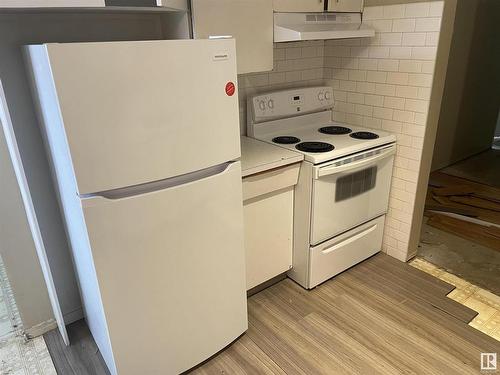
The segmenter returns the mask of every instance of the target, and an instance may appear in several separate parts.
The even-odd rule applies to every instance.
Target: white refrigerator
[[[247,329],[247,320],[243,237],[239,123],[235,45],[234,40],[181,40],[160,41],[50,44],[27,46],[25,50],[41,124],[53,170],[81,291],[87,322],[111,374],[176,374],[193,367],[228,345]],[[59,319],[63,336],[67,340],[63,322]]]

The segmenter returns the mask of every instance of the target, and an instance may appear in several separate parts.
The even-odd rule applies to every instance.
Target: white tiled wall
[[[334,119],[349,124],[384,130],[397,134],[398,143],[387,223],[384,238],[384,251],[401,260],[406,260],[408,252],[408,243],[415,200],[416,188],[424,137],[443,6],[443,1],[426,2],[372,7],[365,7],[364,22],[371,25],[377,31],[374,38],[278,43],[274,47],[274,69],[270,72],[238,76],[241,133],[246,135],[246,97],[251,94],[284,88],[327,84],[333,86],[335,98]]]
[[[295,87],[321,85],[324,83],[323,69],[324,65],[324,41],[306,41],[304,42],[276,43],[274,47],[274,69],[270,72],[240,75],[238,77],[238,82],[240,106],[240,122],[241,134],[246,134],[246,100],[248,95],[274,90]]]
[[[376,36],[372,38],[337,40],[326,41],[324,49],[325,53],[324,77],[334,89],[335,103],[334,119],[349,124],[384,130],[397,134],[398,143],[391,194],[389,211],[384,239],[384,251],[401,260],[406,260],[419,169],[426,123],[443,6],[443,1],[371,7],[365,8],[364,21],[376,28]]]

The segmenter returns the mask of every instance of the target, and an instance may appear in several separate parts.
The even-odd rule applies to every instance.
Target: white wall
[[[49,328],[53,328],[55,323],[48,295],[43,276],[37,256],[35,245],[32,238],[21,195],[12,164],[4,133],[0,124],[0,242],[0,252],[5,264],[8,278],[12,288],[21,319],[25,328],[43,325]]]
[[[66,320],[70,321],[81,317],[81,305],[69,250],[40,131],[36,118],[22,54],[22,45],[30,43],[113,40],[160,39],[162,34],[160,16],[152,14],[109,14],[88,12],[79,14],[65,12],[59,13],[45,13],[0,14],[0,71],[13,124],[44,241],[51,265],[58,294]],[[40,270],[36,258],[30,233],[20,229],[14,233],[4,233],[12,236],[9,240],[2,238],[2,254],[17,254],[16,262],[9,261],[9,256],[5,258],[6,267],[13,280],[22,276],[25,284],[16,286],[13,281],[13,287],[18,301],[31,294],[30,287],[34,291],[44,284],[40,277]],[[13,205],[9,195],[0,194],[0,207],[6,207],[0,211],[0,228],[11,228],[13,217],[22,217],[21,207]],[[45,300],[36,305],[37,298],[33,298],[32,313],[36,313],[39,308],[40,319],[46,319],[50,309]],[[2,175],[2,189],[15,182],[12,175]],[[26,328],[37,323],[35,319],[26,319],[24,323]],[[28,312],[20,302],[21,316],[27,316]],[[40,291],[40,298],[43,299],[44,293]]]
[[[433,170],[442,168],[475,154],[490,148],[495,131],[500,103],[500,49],[499,45],[500,31],[499,17],[500,11],[500,1],[494,0],[470,0],[457,2],[455,25],[446,77],[445,86],[440,114],[432,163]]]

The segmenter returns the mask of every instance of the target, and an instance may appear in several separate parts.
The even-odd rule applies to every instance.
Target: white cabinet
[[[273,0],[273,8],[275,12],[323,12],[325,0]]]
[[[68,7],[105,7],[105,0],[0,0],[0,8],[34,8],[55,7],[59,7],[63,8]]]
[[[363,8],[363,0],[329,0],[328,3],[328,11],[335,12],[362,12]]]
[[[195,39],[235,37],[236,41],[238,74],[273,70],[273,19],[272,0],[192,0],[193,34]]]
[[[295,163],[287,166],[249,176],[243,179],[243,206],[244,214],[247,290],[251,289],[289,270],[292,264],[293,216],[294,187],[297,183],[300,164]]]

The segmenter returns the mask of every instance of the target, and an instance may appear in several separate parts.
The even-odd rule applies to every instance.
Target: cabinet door
[[[192,0],[193,24],[194,39],[219,38],[236,38],[237,69],[238,74],[273,70],[273,21],[272,0]]]
[[[279,12],[324,12],[324,0],[273,0],[273,7],[274,11]]]
[[[329,0],[328,3],[328,11],[335,12],[362,12],[363,8],[363,5],[364,1],[362,0]]]

